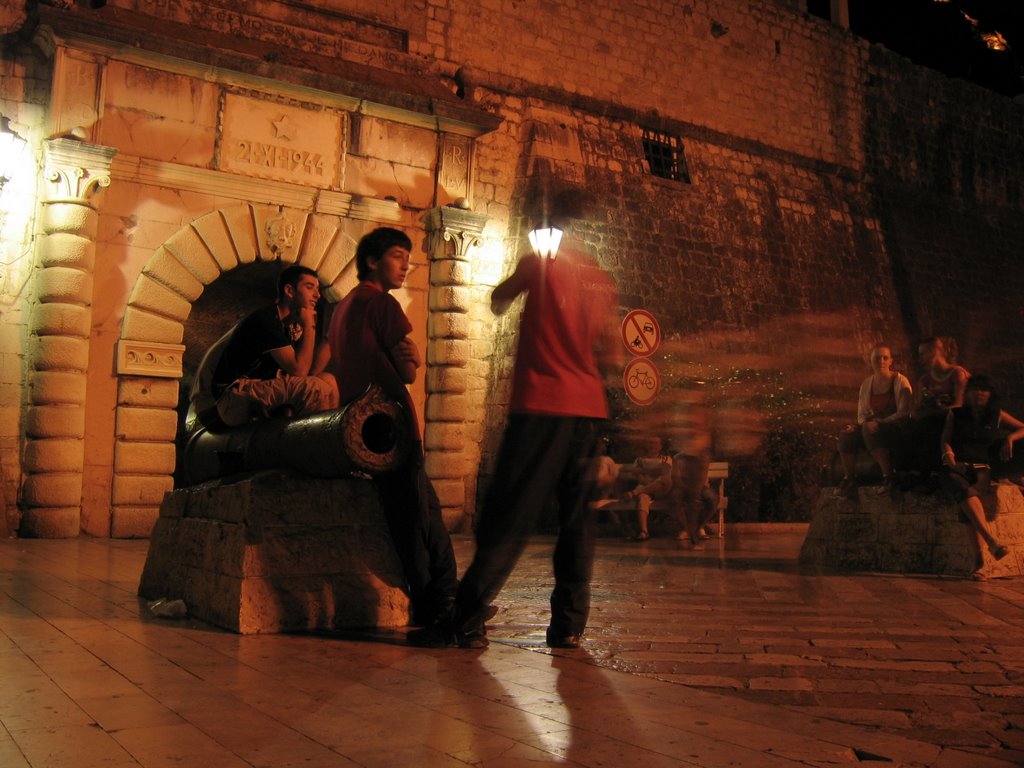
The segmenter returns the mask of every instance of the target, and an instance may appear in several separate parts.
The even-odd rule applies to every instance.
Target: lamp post
[[[540,227],[529,232],[528,237],[532,248],[535,254],[542,259],[553,259],[556,257],[562,235],[562,230],[554,227]]]
[[[20,160],[21,154],[27,144],[26,140],[16,133],[10,126],[10,119],[0,114],[0,193],[11,178]]]

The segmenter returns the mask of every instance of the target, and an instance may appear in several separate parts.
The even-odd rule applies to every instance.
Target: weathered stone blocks
[[[183,336],[183,326],[181,322],[168,319],[156,314],[129,306],[125,312],[122,333],[122,338],[143,340],[154,342],[176,344],[181,343]]]
[[[80,507],[76,502],[74,506],[58,507],[51,508],[38,506],[30,507],[24,511],[18,531],[19,536],[25,538],[43,538],[47,539],[74,538],[79,536],[81,532],[81,520]],[[80,483],[79,485],[79,500],[80,498]]]
[[[984,548],[979,551],[974,529],[961,513],[959,506],[944,494],[902,493],[897,499],[876,495],[874,487],[859,488],[857,501],[833,497],[829,488],[822,493],[800,553],[801,566],[853,571],[941,574],[966,577],[977,571],[983,577],[994,578],[1024,575],[1024,498],[1019,487],[1008,483],[996,484],[983,500],[990,526],[997,540],[1010,546],[1010,556],[996,562]]]
[[[151,537],[149,552],[138,591],[146,599],[183,598],[192,616],[243,634],[407,625],[409,618],[409,601],[404,589],[404,577],[372,482],[358,479],[315,479],[275,470],[232,482],[218,481],[167,493]]]

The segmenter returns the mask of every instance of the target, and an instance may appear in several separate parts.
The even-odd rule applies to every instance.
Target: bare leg
[[[970,496],[961,503],[961,507],[979,535],[990,550],[997,544],[988,527],[983,506],[979,498],[975,496]]]
[[[640,493],[636,498],[637,508],[638,538],[645,539],[649,536],[648,528],[648,524],[651,502],[651,497],[645,493]]]
[[[879,466],[884,477],[889,477],[891,474],[891,464],[888,450],[884,448],[871,449],[870,454]]]
[[[853,479],[855,471],[856,455],[857,454],[851,453],[840,452],[840,457],[845,479]]]

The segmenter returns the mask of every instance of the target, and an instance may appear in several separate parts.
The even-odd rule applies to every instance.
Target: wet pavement
[[[550,578],[550,537],[535,537],[500,597],[487,651],[425,650],[406,646],[402,631],[341,636],[238,636],[189,620],[154,620],[135,596],[147,541],[0,541],[0,767],[123,766],[516,766],[552,764],[594,766],[791,766],[876,765],[972,767],[1024,765],[1024,579],[978,582],[921,576],[805,573],[796,564],[802,532],[774,533],[737,525],[696,552],[666,538],[631,544],[611,538],[600,539],[590,628],[579,651],[551,651],[543,646]],[[456,537],[456,550],[463,569],[472,553],[472,540]]]

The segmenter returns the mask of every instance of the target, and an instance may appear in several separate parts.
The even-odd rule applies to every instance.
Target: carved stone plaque
[[[325,188],[337,188],[344,136],[342,117],[336,113],[259,100],[234,94],[226,94],[223,113],[222,135],[219,153],[219,168],[235,173]]]
[[[75,128],[85,128],[90,137],[95,136],[92,132],[98,118],[97,108],[99,84],[99,66],[90,55],[60,47],[54,90],[54,97],[51,104],[55,133],[62,134],[70,131]]]
[[[470,194],[472,160],[472,145],[471,140],[465,137],[445,134],[443,138],[440,175],[439,180],[440,189],[438,199],[443,204],[447,204],[459,198],[468,198]]]

